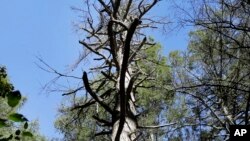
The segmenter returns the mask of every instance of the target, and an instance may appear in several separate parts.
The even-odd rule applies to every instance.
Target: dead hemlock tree
[[[94,60],[98,61],[99,65],[90,69],[92,73],[103,75],[93,82],[89,80],[86,72],[84,72],[82,78],[85,89],[92,98],[82,105],[75,106],[73,110],[82,110],[88,108],[90,105],[97,104],[103,108],[110,116],[110,122],[106,119],[102,119],[97,115],[92,116],[99,124],[109,128],[113,130],[111,131],[104,130],[96,135],[100,135],[111,134],[112,141],[127,141],[138,140],[140,136],[138,130],[139,126],[137,120],[139,113],[137,113],[135,105],[136,101],[136,97],[135,95],[137,88],[141,83],[150,79],[150,74],[146,74],[136,67],[136,62],[141,59],[143,59],[139,52],[155,45],[147,40],[146,35],[142,31],[147,28],[155,28],[154,24],[164,23],[160,21],[154,21],[154,19],[143,17],[161,0],[112,0],[108,1],[98,0],[96,1],[86,0],[87,11],[83,11],[85,14],[85,20],[80,28],[86,33],[86,39],[80,41],[78,42],[84,46],[86,52],[90,53],[94,56]],[[152,126],[152,128],[162,127],[168,125],[162,125],[160,126]],[[109,89],[105,89],[107,85],[112,85]],[[97,14],[99,18],[94,18]]]

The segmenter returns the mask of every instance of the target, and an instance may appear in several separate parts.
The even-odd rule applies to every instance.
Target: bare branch
[[[138,126],[138,128],[149,129],[160,128],[170,126],[177,124],[178,123],[171,123],[167,124],[160,125],[150,126]]]
[[[89,85],[87,74],[85,71],[83,74],[82,80],[83,80],[86,91],[93,97],[96,101],[97,102],[106,110],[111,114],[113,113],[112,109],[106,104],[103,102],[103,99],[96,95],[92,90]]]

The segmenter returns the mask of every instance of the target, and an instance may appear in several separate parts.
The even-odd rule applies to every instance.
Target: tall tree
[[[87,117],[92,117],[98,126],[93,127],[97,135],[109,135],[113,141],[123,140],[124,141],[135,140],[143,137],[144,131],[139,129],[146,128],[157,128],[166,126],[170,124],[156,126],[144,126],[140,120],[143,115],[147,114],[148,108],[158,105],[164,101],[161,97],[168,98],[167,91],[160,91],[162,83],[166,84],[171,80],[161,77],[165,70],[167,71],[164,58],[160,58],[156,55],[155,50],[150,48],[158,48],[153,40],[149,39],[145,34],[146,29],[151,28],[155,28],[157,24],[166,24],[158,19],[150,17],[146,17],[147,13],[161,0],[141,0],[137,1],[129,0],[111,0],[105,1],[101,0],[95,1],[85,0],[86,10],[81,10],[84,16],[84,22],[78,27],[84,31],[85,39],[79,41],[83,46],[86,55],[92,54],[91,59],[96,62],[95,67],[92,67],[89,72],[84,71],[82,77],[83,86],[80,86],[64,94],[65,95],[74,95],[84,90],[88,93],[71,107],[75,111],[76,117],[82,116]],[[52,69],[52,71],[56,73],[60,76],[71,77],[60,73]],[[150,123],[160,123],[158,122],[152,122],[158,117],[154,117]],[[173,96],[169,93],[169,99]],[[155,112],[159,115],[160,110]],[[87,75],[91,73],[93,77]],[[158,82],[158,78],[163,80]],[[142,102],[147,100],[147,102]]]
[[[176,91],[187,95],[189,102],[193,110],[193,117],[197,117],[191,122],[195,125],[194,127],[200,131],[200,138],[213,139],[229,139],[229,125],[249,125],[249,110],[250,90],[249,85],[250,81],[249,77],[250,73],[249,57],[250,51],[249,45],[250,39],[249,21],[250,15],[249,16],[250,6],[248,2],[243,0],[206,0],[199,3],[193,11],[193,16],[189,16],[188,22],[192,23],[196,26],[196,30],[190,33],[191,38],[188,52],[182,56],[186,61],[180,65],[176,65],[176,68],[179,68],[177,81],[176,82]]]
[[[164,57],[160,54],[161,50],[161,46],[157,44],[152,47],[140,52],[146,58],[137,62],[138,68],[146,74],[150,74],[151,80],[145,81],[140,84],[137,89],[136,94],[138,96],[137,101],[137,105],[141,105],[136,109],[140,112],[140,116],[138,116],[138,126],[141,133],[141,138],[148,140],[154,140],[162,138],[164,134],[164,130],[159,130],[159,127],[144,127],[150,125],[154,125],[163,123],[164,115],[167,115],[167,110],[172,106],[172,102],[174,98],[173,92],[169,92],[166,87],[170,87],[171,82],[170,69],[166,64],[166,57]],[[65,135],[64,139],[69,140],[110,140],[109,138],[101,136],[101,137],[95,135],[96,130],[98,130],[98,126],[105,125],[97,122],[91,117],[97,118],[108,119],[108,113],[102,108],[98,104],[94,104],[88,107],[88,113],[92,113],[79,116],[79,114],[76,110],[72,110],[71,106],[67,106],[64,101],[59,111],[60,115],[55,124],[57,129]],[[84,101],[88,100],[88,97],[82,97],[76,98],[72,97],[65,102],[73,103],[84,104]],[[100,92],[106,92],[107,85],[105,89],[104,87]]]

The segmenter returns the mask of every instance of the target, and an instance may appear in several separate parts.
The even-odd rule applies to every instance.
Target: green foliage
[[[168,120],[168,121],[173,122],[177,121],[181,124],[182,119],[183,121],[183,117],[187,116],[189,111],[190,110],[186,107],[185,98],[182,96],[178,96],[177,98],[176,96],[175,103],[171,108],[170,106],[166,116]]]
[[[169,59],[171,67],[174,67],[175,68],[182,65],[184,61],[184,59],[182,55],[181,56],[181,52],[176,50],[177,51],[173,51],[169,53]]]
[[[5,68],[0,66],[0,95],[1,97],[5,97],[5,95],[12,91],[14,88],[12,84],[10,84],[7,78],[6,70]]]
[[[85,110],[80,113],[75,110],[71,110],[71,108],[63,104],[62,104],[59,110],[60,111],[60,115],[55,122],[55,126],[57,130],[64,134],[64,140],[87,140],[91,141],[95,140],[97,141],[101,141],[105,138],[99,137],[95,137],[95,131],[97,130],[98,126],[94,119],[93,120],[92,116],[97,113],[95,104],[89,107],[88,110]],[[80,104],[87,99],[83,98],[77,98],[69,97],[66,102],[64,103],[69,102],[68,100],[73,101]],[[99,109],[98,113],[101,117],[107,115],[107,113],[105,113],[103,109]],[[91,113],[92,114],[87,114],[87,111]]]
[[[144,51],[143,54],[148,57],[138,62],[138,67],[146,74],[151,74],[152,79],[148,81],[144,81],[138,89],[138,93],[136,94],[138,97],[138,105],[141,105],[140,109],[144,110],[143,115],[139,121],[140,125],[152,125],[159,124],[159,117],[165,106],[170,104],[170,103],[173,99],[173,93],[170,91],[171,87],[170,88],[171,80],[171,75],[169,66],[167,66],[167,59],[160,54],[161,50],[161,45],[157,44],[153,47],[151,47]]]
[[[17,107],[20,107],[20,104],[23,99],[21,93],[18,91],[14,91],[14,89],[13,85],[9,83],[7,76],[6,70],[4,67],[0,67],[0,103],[0,112],[1,110],[0,117],[1,115],[0,124],[0,140],[4,141],[13,140],[21,140],[24,136],[28,136],[31,137],[32,133],[28,131],[28,124],[27,119],[24,115],[17,113],[16,112]]]

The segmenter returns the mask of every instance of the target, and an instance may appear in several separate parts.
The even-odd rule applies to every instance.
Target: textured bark
[[[137,128],[136,123],[133,119],[126,117],[125,120],[125,124],[124,124],[122,132],[121,132],[119,140],[122,141],[131,141],[135,140],[136,136],[136,130]],[[118,122],[117,120],[113,126],[112,139],[112,141],[116,141],[115,140],[119,126],[119,119]]]

